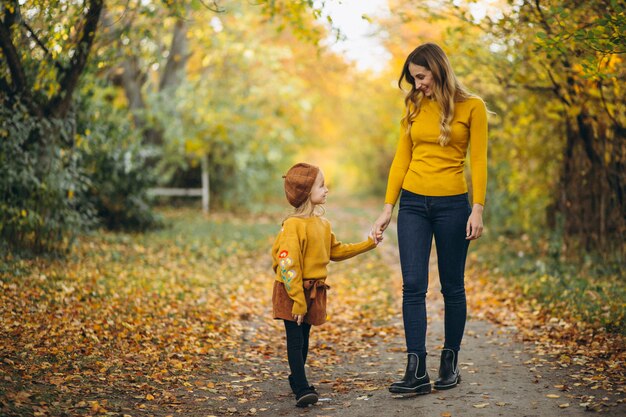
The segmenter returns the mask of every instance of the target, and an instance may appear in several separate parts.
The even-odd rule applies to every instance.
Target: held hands
[[[473,240],[478,239],[482,235],[483,229],[483,219],[482,221],[483,206],[477,203],[473,205],[472,211],[466,225],[466,240]]]
[[[388,226],[390,222],[392,215],[393,205],[389,204],[385,204],[383,211],[373,225],[371,231],[371,236],[374,241],[377,245],[383,240],[383,233]]]

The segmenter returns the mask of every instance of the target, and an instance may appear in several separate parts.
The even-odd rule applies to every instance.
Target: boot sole
[[[303,408],[316,403],[318,402],[318,395],[314,394],[315,393],[311,393],[305,395],[299,399],[297,400],[296,407],[300,407]]]
[[[459,375],[454,383],[450,384],[443,385],[439,385],[436,383],[434,384],[434,388],[437,390],[446,390],[451,389],[457,386],[461,381],[461,376]]]
[[[431,393],[432,388],[431,383],[426,383],[428,384],[423,384],[416,387],[406,387],[408,388],[400,387],[389,387],[389,392],[396,394],[415,394],[422,395]]]

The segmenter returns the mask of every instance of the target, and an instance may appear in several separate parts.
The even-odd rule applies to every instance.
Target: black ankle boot
[[[408,353],[408,361],[404,378],[400,381],[392,383],[388,390],[392,393],[409,394],[407,393],[423,394],[427,394],[431,392],[431,386],[429,376],[426,369],[426,354],[420,355],[413,353]]]
[[[460,372],[458,368],[458,353],[450,349],[443,349],[441,355],[441,359],[439,373],[439,377],[434,384],[435,389],[442,390],[450,389],[456,386],[461,380]]]

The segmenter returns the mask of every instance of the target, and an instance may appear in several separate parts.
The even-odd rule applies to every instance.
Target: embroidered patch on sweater
[[[282,251],[279,256],[281,258],[279,262],[280,269],[281,273],[281,277],[288,292],[291,288],[290,285],[292,281],[297,275],[293,269],[289,269],[293,264],[292,259],[287,257],[288,253],[287,251]]]

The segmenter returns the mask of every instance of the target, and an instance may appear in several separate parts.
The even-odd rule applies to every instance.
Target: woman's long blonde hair
[[[433,43],[426,43],[419,46],[409,54],[404,64],[401,76],[398,81],[398,85],[401,90],[403,79],[412,86],[405,98],[406,113],[402,120],[402,124],[406,129],[406,133],[409,134],[413,122],[420,111],[422,101],[425,94],[415,88],[415,79],[410,73],[408,68],[410,63],[424,67],[432,73],[434,85],[430,88],[435,100],[440,105],[441,111],[439,145],[444,146],[449,143],[451,132],[451,122],[454,115],[455,103],[464,101],[474,96],[459,82],[444,51],[437,45]]]

